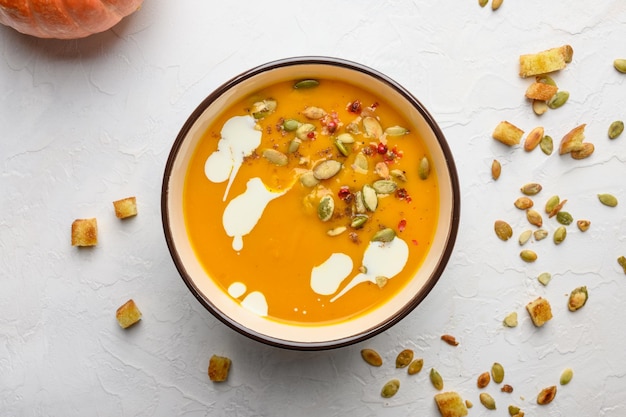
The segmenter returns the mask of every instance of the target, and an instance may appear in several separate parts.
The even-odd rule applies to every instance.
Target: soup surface
[[[419,268],[430,248],[437,222],[439,203],[437,175],[429,166],[429,154],[420,137],[408,120],[402,120],[384,98],[340,81],[323,79],[278,83],[247,97],[224,111],[206,132],[191,159],[184,186],[184,212],[188,234],[199,259],[209,275],[236,301],[255,314],[279,321],[315,324],[343,321],[377,307],[403,288]]]

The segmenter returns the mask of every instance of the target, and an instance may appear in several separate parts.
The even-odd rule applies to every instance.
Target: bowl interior
[[[450,256],[456,235],[459,217],[459,192],[455,166],[449,149],[441,132],[432,118],[416,99],[400,86],[383,75],[354,63],[331,59],[301,58],[274,62],[252,70],[229,81],[204,100],[187,121],[176,140],[166,167],[163,189],[163,220],[167,242],[177,267],[187,285],[202,304],[227,325],[255,339],[277,346],[300,349],[319,349],[346,345],[366,338],[386,329],[408,314],[430,291],[440,276]],[[210,278],[198,259],[187,235],[183,210],[183,189],[189,161],[204,133],[217,115],[232,103],[254,91],[279,82],[305,78],[331,78],[350,83],[384,97],[390,103],[395,103],[396,110],[419,131],[431,155],[431,165],[438,175],[440,199],[438,223],[432,246],[422,266],[402,291],[383,305],[365,314],[343,322],[325,325],[299,325],[283,323],[260,317],[243,308]]]

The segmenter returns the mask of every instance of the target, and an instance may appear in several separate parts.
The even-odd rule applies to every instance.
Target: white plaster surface
[[[40,40],[0,27],[0,416],[437,416],[427,372],[434,366],[445,379],[445,390],[454,390],[474,403],[469,416],[505,416],[508,404],[517,404],[530,416],[626,416],[626,276],[615,260],[626,253],[626,135],[611,142],[606,134],[610,122],[626,118],[626,76],[612,68],[614,58],[626,58],[626,1],[506,0],[496,13],[474,1],[403,1],[231,2],[146,0],[142,9],[107,32],[77,41]],[[161,177],[171,144],[190,112],[216,87],[240,72],[268,61],[296,55],[330,55],[360,62],[385,73],[405,86],[428,107],[446,135],[456,159],[462,187],[462,219],[457,243],[447,270],[426,300],[397,326],[364,343],[332,351],[301,353],[268,347],[239,335],[213,318],[188,291],[176,271],[164,242],[160,214]],[[519,258],[518,234],[530,226],[513,204],[523,183],[537,181],[545,187],[536,200],[540,208],[551,194],[569,199],[565,208],[577,218],[591,219],[591,228],[584,235],[572,224],[566,241],[557,248],[550,239],[526,244],[540,255],[537,263],[525,264]],[[568,43],[574,48],[574,62],[554,77],[560,88],[572,94],[567,105],[537,118],[523,94],[530,81],[518,78],[518,56]],[[492,129],[505,119],[528,131],[541,124],[556,142],[573,127],[586,122],[586,138],[597,146],[593,156],[583,161],[503,146],[491,139]],[[502,393],[493,382],[486,390],[496,399],[498,410],[489,412],[479,402],[475,380],[496,361],[503,363],[513,394]],[[71,221],[86,217],[98,217],[101,244],[90,250],[79,250],[69,245]],[[523,307],[539,295],[551,301],[555,318],[539,330],[533,326]],[[143,313],[143,321],[127,331],[120,329],[114,318],[115,309],[132,296]],[[212,384],[206,374],[211,354],[229,355],[234,362],[228,382]],[[393,367],[396,353],[410,347],[426,362],[423,372],[411,377]],[[556,384],[564,367],[575,370],[571,384],[559,388],[554,402],[542,409],[534,400],[541,388]],[[123,223],[114,216],[111,201],[136,194],[140,215]],[[583,309],[573,314],[566,309],[568,292],[585,284],[591,299]],[[493,223],[497,218],[511,222],[517,235],[505,244],[494,237]],[[367,366],[358,353],[364,347],[377,348],[386,362],[380,369]],[[394,376],[401,380],[400,392],[389,400],[378,395],[383,384]],[[621,201],[615,209],[599,205],[598,192],[614,193]],[[520,317],[518,328],[503,328],[501,319],[514,310]],[[489,169],[494,157],[502,162],[502,177],[495,183]],[[443,333],[453,334],[461,343],[455,348],[439,340]],[[546,270],[554,276],[546,288],[535,277]],[[547,230],[554,231],[557,221],[545,218]]]

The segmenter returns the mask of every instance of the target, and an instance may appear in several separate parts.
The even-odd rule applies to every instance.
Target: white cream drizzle
[[[259,316],[264,317],[268,315],[268,305],[265,297],[262,293],[257,291],[253,291],[246,296],[241,303],[242,306],[251,312]]]
[[[312,268],[310,284],[314,292],[321,295],[330,295],[335,293],[344,279],[352,272],[353,266],[352,260],[348,255],[341,253],[332,253],[329,258],[320,265]]]

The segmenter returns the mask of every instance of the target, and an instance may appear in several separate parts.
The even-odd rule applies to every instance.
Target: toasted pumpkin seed
[[[363,173],[367,173],[368,167],[369,164],[365,155],[361,153],[358,153],[355,157],[354,165],[353,166],[356,170],[360,170]]]
[[[319,180],[317,179],[312,171],[308,171],[304,173],[299,177],[299,178],[302,185],[306,187],[313,187],[318,184],[319,184]]]
[[[509,413],[510,416],[513,417],[519,414],[520,412],[521,411],[519,407],[513,405],[509,405],[508,409]]]
[[[355,191],[354,205],[356,213],[362,214],[366,213],[367,210],[364,203],[363,195],[362,191],[357,191],[356,193]]]
[[[562,373],[560,377],[560,385],[567,385],[572,380],[573,376],[573,370],[570,368],[566,368]]]
[[[565,227],[563,226],[559,226],[555,231],[553,236],[553,240],[556,245],[558,245],[562,243],[565,239],[567,235],[567,231]]]
[[[576,311],[583,307],[586,303],[588,299],[588,291],[586,286],[582,286],[573,290],[570,294],[568,302],[568,309],[571,311]]]
[[[394,396],[398,391],[400,386],[400,381],[397,379],[393,379],[384,384],[384,385],[381,391],[381,396],[384,398],[390,398]]]
[[[535,79],[537,82],[557,87],[557,85],[553,78],[545,74],[543,74],[536,76]]]
[[[445,334],[441,336],[441,340],[452,346],[458,346],[459,344],[459,343],[454,336],[447,334]]]
[[[318,120],[325,116],[326,112],[321,108],[313,106],[308,106],[303,110],[302,114],[309,119],[314,120]]]
[[[362,189],[363,202],[366,209],[372,212],[376,210],[378,203],[378,199],[377,194],[373,187],[368,184],[365,184]]]
[[[396,191],[397,187],[397,184],[392,180],[376,180],[372,185],[377,194],[390,194]]]
[[[559,223],[563,225],[569,225],[573,222],[573,218],[571,214],[567,212],[563,211],[561,211],[557,213],[556,218]]]
[[[580,149],[573,150],[570,152],[570,156],[574,159],[579,160],[584,159],[588,157],[592,154],[594,153],[595,147],[592,142],[585,142],[580,145]]]
[[[297,152],[302,142],[299,138],[295,138],[291,140],[288,147],[288,151],[289,153],[293,153]]]
[[[388,278],[384,276],[376,276],[375,279],[376,283],[379,288],[383,288],[387,284],[388,280]]]
[[[282,126],[283,130],[288,131],[295,131],[300,125],[300,124],[297,120],[293,119],[285,119],[283,122]]]
[[[533,232],[533,236],[536,241],[539,241],[545,239],[548,235],[549,234],[547,230],[543,229],[538,229]]]
[[[300,125],[296,129],[295,133],[298,138],[303,141],[309,139],[308,135],[313,132],[315,131],[315,125],[308,123],[304,123]]]
[[[541,185],[537,183],[530,183],[523,185],[520,189],[520,190],[524,195],[531,196],[538,194],[542,189]]]
[[[478,2],[480,6],[480,7],[484,7],[488,4],[488,0],[478,0]]]
[[[551,218],[559,213],[564,205],[567,203],[567,199],[563,199],[565,200],[560,201],[557,205],[553,207],[551,211],[549,212],[548,217]]]
[[[551,136],[545,135],[541,140],[539,144],[540,148],[544,154],[549,155],[551,155],[553,151],[553,140]]]
[[[425,180],[427,179],[430,173],[430,164],[428,159],[425,155],[420,161],[418,172],[420,179]]]
[[[608,132],[608,136],[610,139],[614,139],[620,136],[622,133],[624,129],[624,122],[622,121],[614,121],[610,126]]]
[[[409,130],[401,126],[392,126],[385,129],[384,133],[388,135],[389,136],[401,136],[405,135],[409,133]]]
[[[372,366],[378,367],[382,366],[383,362],[382,358],[378,352],[372,349],[364,349],[362,350],[361,351],[361,355],[365,362]]]
[[[288,156],[281,152],[272,148],[267,148],[262,151],[262,156],[266,159],[271,163],[278,166],[284,166],[288,164]]]
[[[494,410],[496,409],[496,405],[495,401],[493,397],[487,393],[484,392],[479,395],[480,403],[486,408],[490,410]]]
[[[431,368],[429,377],[431,382],[431,383],[435,389],[439,390],[439,391],[443,389],[444,385],[443,379],[439,373],[435,368]]]
[[[350,153],[350,151],[348,147],[342,142],[338,140],[337,139],[334,143],[336,147],[340,154],[344,156],[348,156]]]
[[[534,201],[528,197],[519,197],[514,203],[515,207],[521,210],[525,210],[530,208],[534,206]]]
[[[317,208],[317,212],[319,219],[325,222],[331,219],[334,212],[334,208],[335,206],[333,196],[328,194],[321,198]]]
[[[342,168],[342,163],[338,161],[334,160],[324,160],[316,165],[312,170],[315,177],[319,180],[325,180],[330,178],[337,174]]]
[[[352,219],[351,224],[350,224],[352,228],[359,229],[363,227],[368,220],[370,218],[366,215],[362,214],[358,214]]]
[[[493,11],[498,10],[501,6],[503,2],[503,0],[492,0],[492,9]]]
[[[614,64],[615,69],[622,73],[626,73],[626,59],[615,59],[613,64]]]
[[[510,385],[508,384],[502,385],[501,392],[512,393],[513,391],[513,387]]]
[[[496,362],[492,365],[491,371],[491,375],[494,382],[499,384],[500,383],[504,380],[504,374],[505,374],[503,366],[500,363]]]
[[[542,272],[537,278],[540,283],[545,286],[547,286],[550,281],[552,277],[550,273],[546,272]]]
[[[538,115],[540,115],[545,114],[548,109],[547,101],[534,99],[532,102],[532,108],[534,113]]]
[[[347,227],[343,226],[340,226],[336,227],[327,231],[327,235],[332,237],[337,236],[343,233],[347,230]]]
[[[277,102],[272,99],[267,99],[262,101],[256,102],[252,104],[250,111],[253,117],[258,120],[268,116],[269,114],[273,113],[277,106]]]
[[[517,312],[511,312],[504,318],[503,322],[504,326],[513,328],[517,326],[518,324],[518,317]]]
[[[537,403],[540,405],[546,405],[550,403],[555,397],[557,392],[557,387],[555,386],[551,386],[541,390],[537,398]]]
[[[587,231],[589,229],[590,225],[590,221],[588,220],[578,220],[577,223],[577,225],[580,231],[583,232]]]
[[[558,91],[547,103],[548,107],[552,109],[556,109],[562,106],[568,101],[569,97],[569,92],[565,91]]]
[[[483,372],[478,376],[477,381],[477,387],[481,389],[484,388],[490,383],[491,379],[489,372]]]
[[[550,214],[559,203],[560,199],[558,195],[554,195],[547,200],[545,207],[545,212],[549,214]]]
[[[524,143],[524,147],[525,151],[529,152],[533,150],[537,147],[544,136],[544,128],[540,126],[531,130],[525,139]]]
[[[465,402],[466,407],[469,409],[471,409],[473,407],[473,403],[469,400],[466,399]]]
[[[540,227],[542,226],[543,222],[541,214],[537,211],[531,208],[526,210],[526,216],[529,223],[535,226]]]
[[[376,242],[391,242],[396,236],[396,234],[394,230],[390,228],[387,228],[380,230],[374,234],[374,235],[371,239],[371,241]]]
[[[518,242],[520,246],[522,246],[527,243],[532,235],[532,231],[530,230],[525,230],[525,231],[521,233],[518,239]]]
[[[535,262],[537,258],[537,254],[534,251],[530,250],[522,250],[520,253],[520,258],[524,261],[530,263]]]
[[[293,87],[295,89],[306,89],[316,87],[319,85],[319,81],[314,79],[305,79],[296,82]]]
[[[494,224],[494,230],[496,234],[501,240],[506,241],[510,238],[511,238],[513,233],[512,229],[510,225],[504,221],[500,220],[497,220]]]
[[[414,354],[413,350],[409,349],[404,349],[397,355],[396,360],[396,368],[403,368],[409,365],[413,359]]]
[[[614,207],[618,205],[618,201],[616,197],[610,194],[605,193],[603,194],[598,194],[598,198],[601,203],[605,205],[610,207]]]
[[[403,182],[406,182],[407,180],[407,176],[406,178],[405,172],[399,169],[391,169],[390,172],[391,176]]]
[[[383,130],[380,124],[376,118],[369,116],[363,118],[362,122],[366,137],[375,139],[379,139],[383,134]]]
[[[417,358],[419,359],[414,359],[409,365],[407,371],[408,375],[413,375],[418,373],[422,370],[423,366],[423,359],[421,358]]]
[[[619,256],[617,260],[618,264],[623,268],[625,275],[626,273],[626,257],[624,256]]]
[[[339,134],[336,138],[336,140],[345,144],[350,144],[355,142],[355,140],[353,136],[349,133],[341,133],[343,134]]]
[[[492,177],[494,180],[498,180],[501,174],[501,163],[497,160],[494,159],[492,163],[491,168]]]

